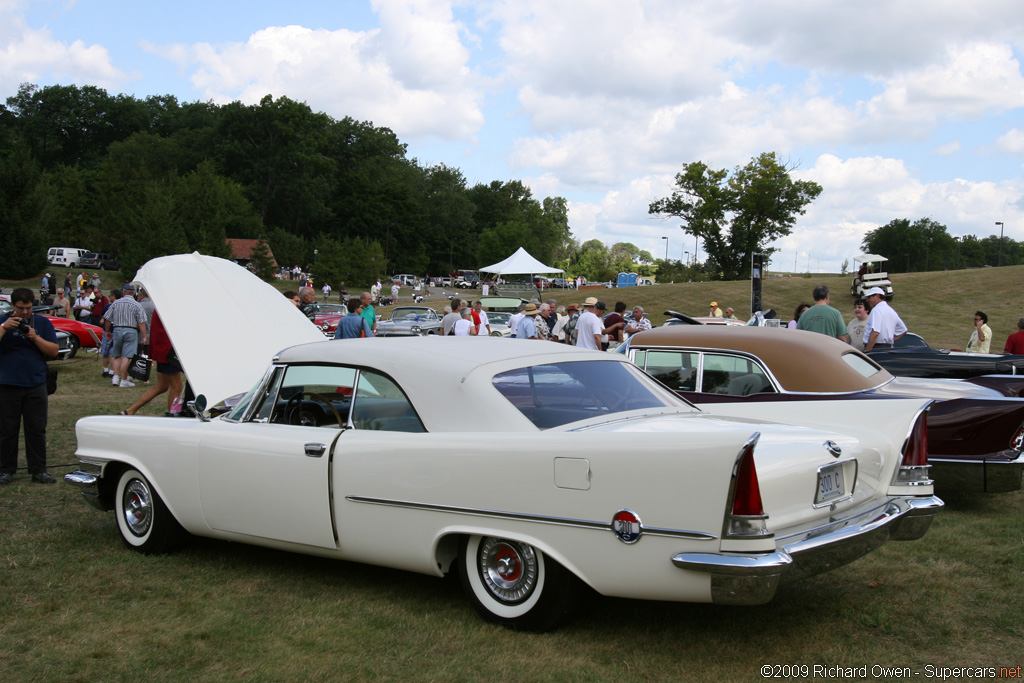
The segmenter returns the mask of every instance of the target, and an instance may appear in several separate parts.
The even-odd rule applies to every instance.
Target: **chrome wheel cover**
[[[153,518],[153,504],[151,492],[146,483],[138,479],[134,479],[125,487],[122,497],[122,512],[125,523],[132,534],[139,537],[143,537],[149,532]]]
[[[539,567],[537,555],[531,546],[503,539],[488,537],[481,542],[478,557],[479,572],[484,584],[491,595],[502,602],[516,605],[530,597],[537,585],[539,576]]]

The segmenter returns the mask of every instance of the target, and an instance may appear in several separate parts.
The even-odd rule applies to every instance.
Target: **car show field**
[[[0,494],[0,548],[5,642],[14,654],[5,666],[10,680],[151,678],[158,672],[204,679],[248,677],[274,679],[353,677],[476,680],[481,678],[623,680],[760,680],[762,665],[788,663],[839,667],[897,667],[1017,666],[1024,611],[1016,597],[1024,592],[1024,496],[1021,492],[985,495],[953,494],[923,539],[910,543],[890,544],[847,566],[779,588],[774,601],[754,608],[630,600],[587,594],[576,618],[552,634],[515,634],[478,620],[455,579],[446,582],[419,574],[290,553],[238,543],[197,538],[173,555],[142,556],[123,549],[114,519],[82,505],[79,492],[70,486],[38,487],[19,480]],[[77,469],[75,423],[81,416],[114,414],[124,407],[124,395],[97,385],[98,367],[90,353],[60,363],[60,389],[51,399],[50,470],[59,475]],[[664,285],[674,299],[689,298],[695,285]],[[911,304],[896,305],[906,319],[918,317]],[[624,631],[644,647],[623,647]],[[943,343],[935,331],[923,333],[932,343]],[[676,305],[667,307],[703,313],[705,309]],[[646,297],[660,286],[639,288]],[[706,304],[701,289],[692,299]]]

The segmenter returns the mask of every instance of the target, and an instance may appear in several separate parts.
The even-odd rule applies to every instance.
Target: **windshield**
[[[599,416],[607,416],[634,410],[666,408],[693,409],[691,405],[654,382],[633,366],[625,363],[576,361],[521,368],[496,375],[492,381],[495,388],[538,428],[546,429]]]
[[[419,307],[401,307],[394,310],[392,317],[393,320],[421,321],[437,319],[436,312],[431,309]]]
[[[508,325],[512,313],[500,312],[489,312],[487,313],[489,324],[499,324]]]

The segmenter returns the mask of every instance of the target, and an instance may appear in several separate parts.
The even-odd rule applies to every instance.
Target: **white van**
[[[397,274],[399,275],[394,275],[390,278],[392,282],[396,282],[403,286],[413,286],[416,281],[416,276],[411,274]]]
[[[55,247],[48,250],[48,262],[53,265],[75,268],[80,264],[82,257],[89,251],[85,249],[62,247]]]

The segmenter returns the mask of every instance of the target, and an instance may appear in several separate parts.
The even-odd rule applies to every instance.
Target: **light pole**
[[[998,222],[998,221],[994,224],[1000,226],[1000,237],[998,257],[998,266],[1001,267],[1002,263],[1003,239],[1003,222]]]
[[[665,240],[665,259],[667,263],[668,261],[669,239],[667,236],[662,236],[662,239]]]
[[[690,265],[689,260],[690,253],[687,249],[684,253],[686,257],[686,260],[685,265],[688,266]]]

